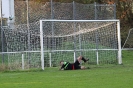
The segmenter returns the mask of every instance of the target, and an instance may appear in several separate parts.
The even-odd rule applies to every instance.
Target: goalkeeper
[[[86,67],[84,66],[80,66],[81,61],[87,62],[89,59],[85,59],[83,56],[79,56],[75,62],[76,63],[71,63],[63,61],[60,61],[61,68],[59,69],[62,70],[73,70],[82,69],[86,69]]]

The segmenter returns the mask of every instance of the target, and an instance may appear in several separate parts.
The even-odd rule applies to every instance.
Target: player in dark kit
[[[90,59],[86,59],[82,56],[79,56],[75,62],[76,63],[71,63],[63,61],[60,62],[61,67],[60,70],[73,70],[82,69],[86,69],[86,67],[84,66],[80,66],[80,64],[82,59],[85,63],[86,62]]]

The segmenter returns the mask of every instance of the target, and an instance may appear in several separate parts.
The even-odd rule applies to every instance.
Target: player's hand
[[[58,69],[61,70],[65,70],[63,69]]]

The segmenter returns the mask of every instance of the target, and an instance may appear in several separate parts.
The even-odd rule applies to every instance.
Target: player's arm
[[[65,65],[63,64],[59,70],[64,70]]]
[[[64,70],[64,68],[61,69],[61,68],[58,70]]]

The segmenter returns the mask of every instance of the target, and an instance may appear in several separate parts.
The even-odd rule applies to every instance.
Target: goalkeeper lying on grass
[[[75,62],[76,63],[71,63],[63,61],[60,61],[61,68],[59,69],[62,70],[73,70],[82,69],[86,69],[86,67],[84,66],[80,66],[81,61],[82,59],[85,63],[86,62],[90,59],[86,59],[82,56],[79,56]]]

